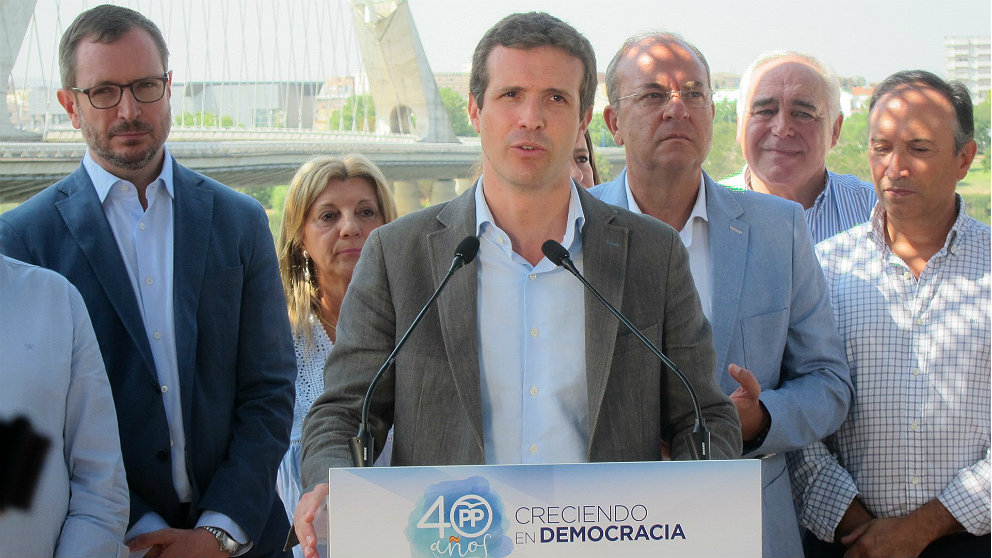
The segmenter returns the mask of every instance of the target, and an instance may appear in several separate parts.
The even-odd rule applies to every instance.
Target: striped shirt
[[[833,541],[835,528],[857,494],[874,517],[902,517],[935,498],[972,534],[982,535],[990,532],[990,342],[990,228],[967,216],[959,196],[957,218],[941,250],[930,258],[919,278],[886,246],[882,207],[876,207],[870,221],[816,246],[830,291],[835,320],[845,344],[856,395],[848,418],[835,434],[788,457],[802,523],[822,540]]]
[[[868,221],[876,201],[876,195],[872,184],[865,182],[853,175],[842,175],[827,171],[824,190],[818,195],[811,207],[803,211],[814,243],[818,243],[854,226]],[[741,173],[722,179],[720,183],[733,188],[749,188],[749,170],[746,165]]]

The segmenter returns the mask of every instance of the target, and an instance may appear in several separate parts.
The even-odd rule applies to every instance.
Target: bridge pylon
[[[446,143],[458,142],[446,112],[406,0],[352,0],[352,8],[354,25],[376,112],[376,130],[397,133],[412,133],[427,142]]]
[[[29,139],[40,139],[40,135],[27,133],[19,129],[12,124],[7,104],[7,98],[10,75],[26,33],[36,4],[36,0],[0,0],[0,140],[11,141],[23,141]]]

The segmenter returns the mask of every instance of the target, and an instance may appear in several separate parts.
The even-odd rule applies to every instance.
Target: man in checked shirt
[[[871,99],[869,121],[869,160],[878,202],[869,221],[816,246],[830,291],[836,320],[846,347],[857,398],[846,421],[833,436],[789,457],[802,524],[816,537],[807,536],[806,556],[989,556],[990,543],[990,228],[968,216],[955,186],[966,174],[976,153],[972,104],[967,88],[924,71],[894,73],[877,87]]]

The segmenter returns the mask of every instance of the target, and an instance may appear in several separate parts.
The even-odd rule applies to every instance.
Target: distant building
[[[990,42],[990,37],[946,37],[944,42],[945,46],[945,60],[946,72],[948,79],[960,81],[967,85],[974,98],[984,100],[990,93],[990,76],[992,76],[992,64]]]
[[[173,83],[171,105],[173,118],[180,118],[185,125],[196,125],[259,128],[285,128],[310,129],[314,128],[315,99],[323,83],[307,81],[257,82],[248,83],[238,82],[203,81],[199,82]]]

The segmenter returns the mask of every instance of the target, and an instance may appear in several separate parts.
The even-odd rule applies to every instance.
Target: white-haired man
[[[834,72],[813,57],[793,52],[773,52],[760,55],[742,75],[739,100],[737,105],[738,125],[737,137],[747,164],[740,174],[722,181],[727,185],[743,187],[795,201],[802,205],[814,242],[819,242],[868,219],[876,199],[872,185],[852,175],[840,175],[826,170],[826,157],[838,140],[843,122],[838,78]]]

